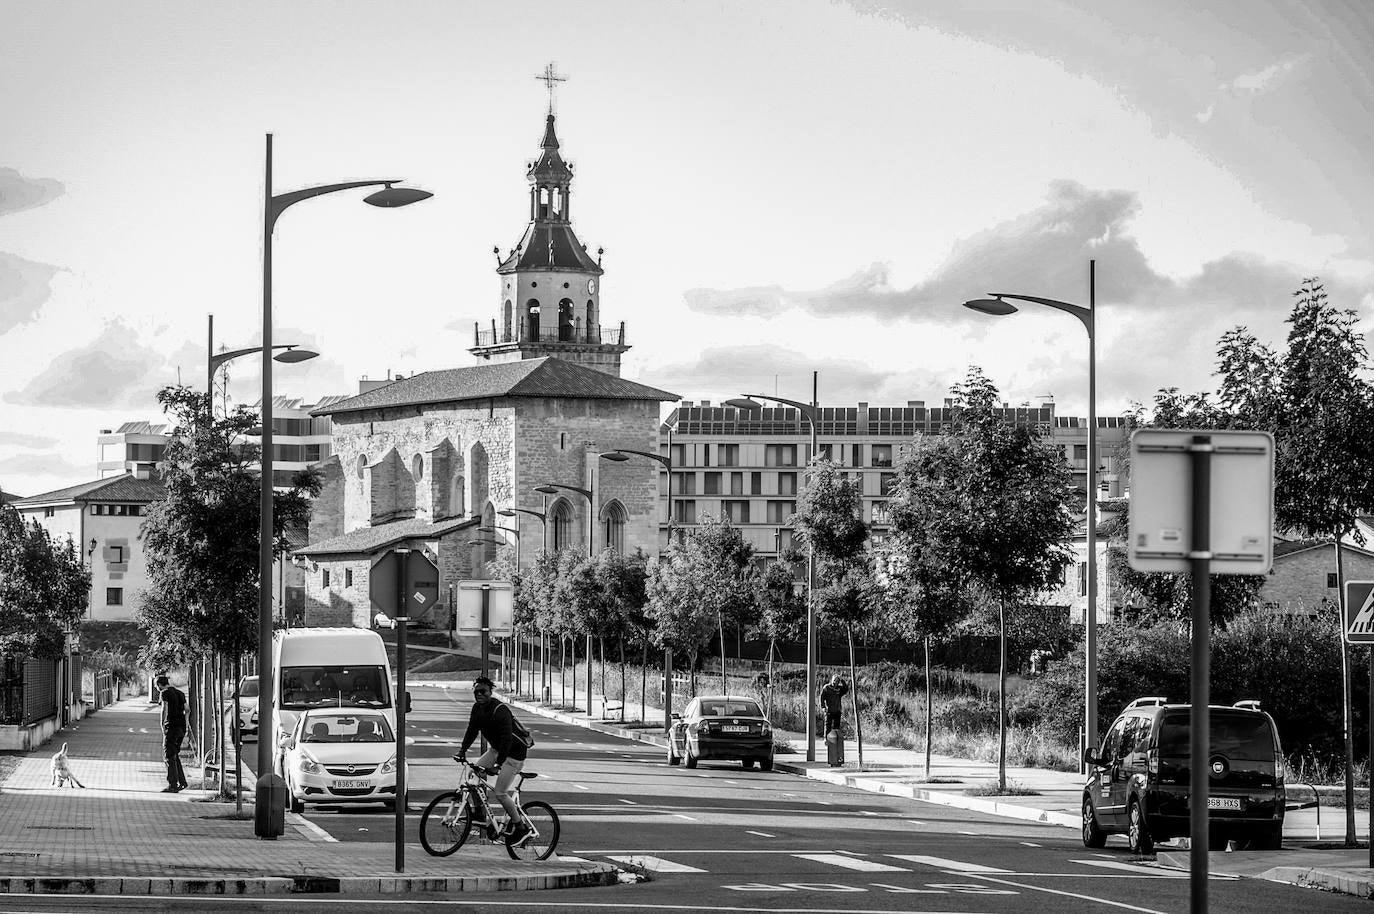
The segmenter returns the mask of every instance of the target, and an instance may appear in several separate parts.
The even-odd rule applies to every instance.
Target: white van
[[[384,642],[376,631],[347,627],[281,629],[274,634],[273,651],[274,686],[271,734],[274,741],[276,766],[280,774],[282,752],[280,746],[282,737],[292,732],[301,714],[310,709],[336,707],[359,707],[378,710],[385,715],[394,730],[396,724],[392,673]]]

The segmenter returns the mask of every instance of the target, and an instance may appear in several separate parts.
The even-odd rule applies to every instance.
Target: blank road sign
[[[457,589],[457,610],[455,624],[456,633],[461,636],[479,635],[482,630],[481,617],[482,589],[489,589],[487,629],[490,635],[496,637],[510,636],[513,631],[513,584],[508,581],[461,581]]]
[[[1188,572],[1191,568],[1190,552],[1194,551],[1191,510],[1192,457],[1189,448],[1197,436],[1207,436],[1213,449],[1210,460],[1209,572],[1219,574],[1267,574],[1272,564],[1274,438],[1268,433],[1251,431],[1139,429],[1131,437],[1129,543],[1128,556],[1131,567],[1140,572]]]
[[[1353,644],[1374,644],[1374,581],[1347,581],[1345,585],[1344,627],[1346,642]]]

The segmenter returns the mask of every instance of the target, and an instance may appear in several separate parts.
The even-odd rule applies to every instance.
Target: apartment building
[[[162,459],[169,434],[167,425],[140,421],[124,422],[116,429],[101,429],[97,439],[97,477],[103,479],[132,472],[139,466],[152,466]]]

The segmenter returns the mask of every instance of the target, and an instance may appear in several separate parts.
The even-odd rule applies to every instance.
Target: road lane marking
[[[641,867],[657,873],[706,873],[706,870],[667,860],[659,857],[647,855],[625,855],[623,856],[610,856],[608,859],[618,862]]]
[[[795,854],[794,857],[831,865],[847,869],[865,872],[911,872],[911,869],[885,864],[880,862],[856,858],[833,853]]]
[[[1035,891],[1100,903],[1105,905],[1148,914],[1167,914],[1167,912],[1137,906],[1104,898],[1027,884],[1016,883],[1009,880],[1001,879],[979,873],[970,873],[975,877],[991,882],[1031,891]]]
[[[830,801],[820,800],[815,801],[821,805],[834,805]]]
[[[867,810],[860,810],[860,815],[872,816],[876,816],[880,814],[878,813]]]
[[[573,786],[579,789],[584,790],[589,790],[589,788],[583,785],[578,784],[574,784]]]
[[[1166,873],[1154,868],[1135,864],[1097,859],[1071,859],[1071,863],[1083,864],[1091,866],[1117,870],[1156,877],[1176,876],[1178,872]]]
[[[771,838],[776,838],[776,835],[759,831],[750,830],[746,830],[746,833],[755,835],[760,837]]]
[[[889,854],[885,856],[910,862],[923,864],[940,869],[964,873],[1009,873],[1006,869],[986,866],[981,864],[969,863],[933,856],[923,855]]]
[[[680,813],[673,813],[672,815],[675,817],[690,821],[699,821],[694,817]]]
[[[619,798],[619,802],[623,804],[632,805],[640,805],[635,801],[623,798]]]
[[[1038,848],[1043,846],[1042,845],[1030,842],[1026,842],[1022,841],[1024,842],[1019,842],[1021,845],[1029,847],[1034,847]]]

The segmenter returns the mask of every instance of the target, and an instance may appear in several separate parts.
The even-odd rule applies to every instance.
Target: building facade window
[[[881,473],[879,476],[879,492],[884,496],[888,496],[892,495],[897,481],[897,474],[893,473]]]
[[[780,524],[786,523],[795,512],[795,501],[771,500],[767,502],[767,523]]]
[[[423,468],[424,464],[422,455],[417,454],[412,458],[411,473],[414,480],[418,482],[423,478]]]
[[[871,446],[871,465],[874,467],[891,467],[893,462],[892,457],[892,446],[888,444],[876,444]]]
[[[123,589],[119,587],[106,587],[106,606],[123,606]]]
[[[696,495],[696,490],[695,483],[696,477],[696,473],[674,473],[675,480],[674,485],[677,495]]]
[[[889,525],[891,522],[891,516],[890,509],[887,503],[883,502],[875,502],[872,506],[872,523],[882,525]]]
[[[352,569],[345,569],[344,582],[344,587],[353,587],[353,573]]]
[[[321,579],[322,587],[327,588],[330,586],[331,575],[329,569],[323,569]]]
[[[721,495],[721,490],[722,474],[719,472],[708,472],[704,474],[704,485],[703,494],[710,495]]]
[[[567,503],[561,502],[554,508],[553,519],[553,549],[557,551],[571,546],[571,518]]]
[[[765,446],[765,466],[772,467],[782,466],[795,467],[797,463],[797,450],[794,444],[771,444]]]
[[[744,474],[740,472],[734,472],[730,474],[730,495],[738,496],[745,494],[744,487]]]
[[[673,502],[675,513],[675,523],[682,524],[696,524],[696,504],[695,500],[686,500],[678,499]]]
[[[762,495],[762,472],[752,472],[750,475],[750,495]]]
[[[797,473],[778,473],[778,495],[795,495],[797,492]]]
[[[851,445],[851,455],[850,465],[854,467],[859,467],[863,466],[862,455],[862,444],[855,443]]]
[[[750,522],[749,500],[727,500],[722,502],[722,513],[726,519],[735,524],[746,524]]]
[[[603,540],[605,547],[620,553],[624,552],[625,513],[618,504],[613,504],[607,509],[603,524]]]
[[[739,444],[719,444],[718,464],[721,466],[739,466]]]

